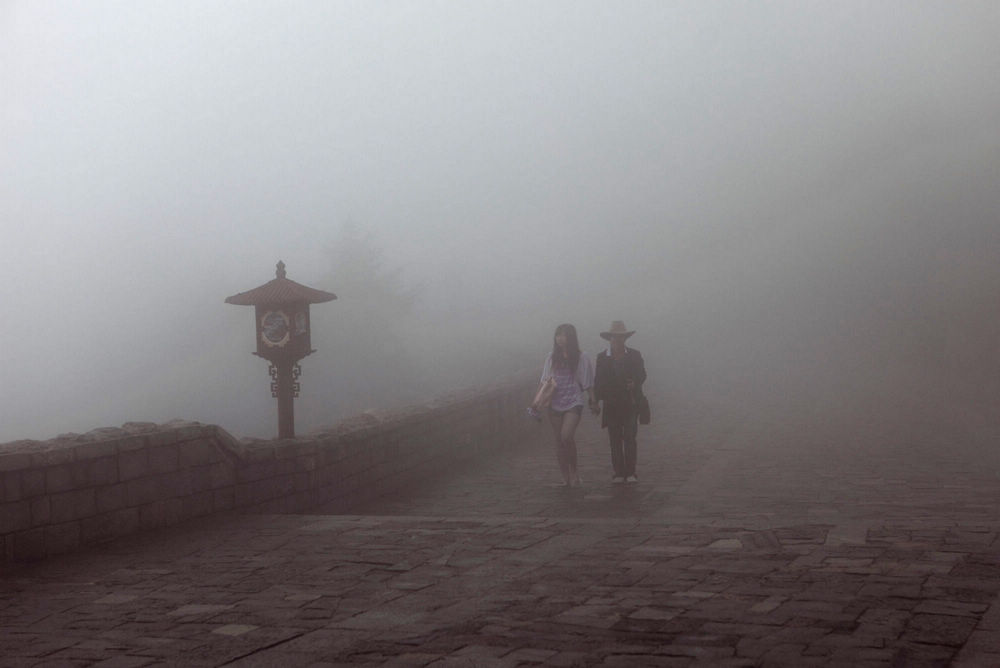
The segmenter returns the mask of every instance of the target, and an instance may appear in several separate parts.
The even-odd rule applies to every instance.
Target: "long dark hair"
[[[553,367],[564,368],[568,368],[575,372],[578,365],[581,354],[576,330],[573,324],[564,323],[557,327],[553,336],[553,342],[552,361]],[[555,337],[561,333],[566,336],[566,358],[563,358],[561,350],[555,340]]]

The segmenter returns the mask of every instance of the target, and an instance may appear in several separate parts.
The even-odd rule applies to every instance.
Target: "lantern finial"
[[[286,273],[285,266],[284,262],[279,260],[276,266],[276,278],[286,278]]]

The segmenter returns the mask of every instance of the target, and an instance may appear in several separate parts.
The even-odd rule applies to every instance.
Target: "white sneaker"
[[[637,477],[634,475],[629,475],[625,480],[625,482],[630,483],[637,483]]]
[[[614,476],[612,479],[612,483],[615,484],[622,484],[625,482],[625,478],[621,476]]]

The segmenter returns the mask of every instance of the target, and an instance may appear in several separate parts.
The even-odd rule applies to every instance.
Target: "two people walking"
[[[641,390],[646,377],[643,359],[639,351],[626,346],[625,341],[636,332],[627,329],[622,321],[614,321],[608,330],[599,335],[610,343],[608,348],[597,356],[596,365],[580,350],[576,329],[572,324],[560,324],[554,333],[552,350],[545,360],[539,390],[528,412],[540,420],[542,408],[548,405],[548,416],[555,440],[557,459],[565,486],[576,487],[581,483],[578,471],[575,431],[582,416],[585,401],[594,415],[602,414],[602,428],[607,428],[614,472],[612,483],[636,483],[637,433],[640,414],[648,423],[648,404]]]

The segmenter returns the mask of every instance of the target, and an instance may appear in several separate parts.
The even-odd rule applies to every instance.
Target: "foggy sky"
[[[344,336],[364,336],[337,317],[351,312],[350,297],[329,284],[332,245],[348,222],[369,231],[405,284],[421,287],[404,344],[427,370],[427,383],[395,401],[486,380],[502,366],[540,364],[556,324],[575,322],[588,353],[600,350],[599,331],[618,318],[641,330],[635,341],[658,369],[683,377],[752,368],[750,384],[793,359],[811,365],[885,336],[916,357],[956,357],[955,340],[970,340],[987,354],[996,322],[981,315],[1000,306],[989,249],[998,249],[1000,156],[1000,10],[994,2],[107,2],[0,2],[0,298],[8,324],[0,338],[0,442],[141,420],[191,419],[220,424],[239,434],[268,436],[274,421],[265,363],[247,354],[254,348],[251,310],[222,304],[225,297],[268,281],[281,258],[293,280],[338,293],[342,300],[314,307],[314,355],[305,361],[297,420],[313,427],[368,404],[350,400],[351,382],[336,358]],[[316,397],[342,397],[327,413]],[[872,342],[865,359],[880,359],[884,351]],[[986,363],[973,355],[964,368]]]

